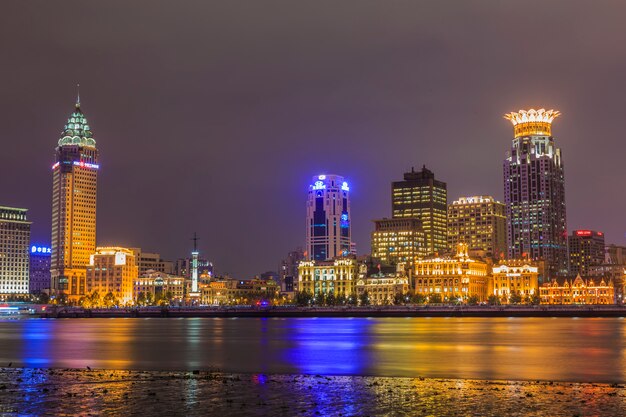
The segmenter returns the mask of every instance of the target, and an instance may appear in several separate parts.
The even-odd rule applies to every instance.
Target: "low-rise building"
[[[342,294],[347,296],[354,293],[358,269],[357,261],[355,257],[342,257],[327,261],[319,261],[313,260],[300,262],[298,270],[298,291],[308,292],[314,295],[332,293],[336,295]]]
[[[424,295],[430,299],[437,294],[441,297],[441,301],[466,301],[471,297],[475,297],[480,301],[486,301],[488,294],[489,269],[486,261],[469,258],[467,244],[458,244],[457,251],[455,257],[438,257],[416,261],[414,278],[415,292]]]
[[[539,294],[539,266],[535,263],[524,259],[522,260],[502,260],[497,265],[492,268],[492,274],[489,287],[489,294],[497,296],[501,302],[508,303],[512,294],[516,294],[521,296],[522,300]]]
[[[596,280],[590,279],[585,280],[579,275],[574,279],[565,278],[561,279],[555,279],[550,283],[545,283],[540,287],[541,304],[614,304],[614,288],[612,280],[607,282],[603,279]]]
[[[136,279],[134,283],[134,298],[136,303],[139,298],[146,300],[149,296],[153,300],[166,300],[176,302],[182,302],[185,294],[185,278],[178,276],[168,274],[160,271],[149,270]]]
[[[278,297],[280,288],[274,280],[263,280],[259,279],[245,280],[237,280],[230,278],[224,279],[216,279],[208,283],[201,288],[201,296],[200,303],[207,305],[229,305],[248,304],[265,301],[268,302]]]
[[[397,294],[406,295],[409,290],[409,280],[405,270],[405,264],[400,263],[390,271],[383,271],[382,266],[375,271],[368,271],[367,265],[363,263],[359,267],[359,276],[356,285],[356,294],[360,298],[366,291],[371,305],[384,305],[393,304],[395,298]]]
[[[134,283],[138,276],[138,268],[135,257],[135,253],[132,249],[119,247],[97,247],[95,253],[90,256],[90,261],[86,269],[86,294],[91,294],[97,291],[101,297],[111,292],[121,304],[133,303],[133,293]]]

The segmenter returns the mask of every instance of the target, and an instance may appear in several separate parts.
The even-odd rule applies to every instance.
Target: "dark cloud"
[[[64,123],[73,106],[75,82],[80,82],[83,108],[93,128],[101,154],[98,224],[98,243],[136,245],[174,259],[189,251],[194,230],[202,237],[201,251],[215,261],[220,271],[245,276],[275,268],[285,252],[303,243],[306,187],[311,176],[321,172],[343,174],[352,184],[353,235],[361,253],[369,251],[370,219],[390,215],[390,183],[412,166],[426,165],[448,183],[450,200],[464,194],[490,194],[502,199],[502,160],[511,143],[512,128],[501,114],[530,106],[554,107],[564,112],[553,130],[565,156],[568,228],[593,228],[605,231],[609,241],[623,243],[626,196],[620,189],[624,176],[623,114],[626,107],[624,3],[617,1],[434,2],[430,1],[283,1],[163,2],[154,0],[127,2],[38,1],[6,3],[0,17],[0,107],[3,150],[0,154],[0,204],[30,207],[34,240],[49,242],[52,152]]]

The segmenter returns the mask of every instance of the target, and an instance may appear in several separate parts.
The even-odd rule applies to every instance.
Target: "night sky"
[[[523,108],[556,108],[564,114],[554,122],[553,132],[565,163],[568,229],[591,228],[606,232],[607,242],[624,244],[626,206],[623,127],[626,110],[626,3],[622,1],[338,1],[117,1],[97,2],[5,1],[0,14],[0,138],[0,204],[29,208],[34,243],[49,244],[53,151],[75,102],[76,83],[81,83],[81,102],[100,151],[98,198],[98,245],[137,246],[172,259],[186,255],[192,248],[191,235],[197,230],[201,253],[215,263],[218,272],[245,278],[276,268],[287,252],[304,243],[305,202],[308,183],[314,174],[333,173],[345,176],[351,184],[352,230],[358,253],[368,253],[372,219],[391,216],[390,183],[412,167],[428,166],[440,180],[447,181],[449,202],[462,195],[489,194],[503,200],[502,163],[513,137],[512,125],[501,115]]]

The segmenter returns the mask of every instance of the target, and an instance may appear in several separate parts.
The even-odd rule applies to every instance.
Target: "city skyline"
[[[173,260],[191,251],[188,236],[196,230],[201,237],[200,253],[213,261],[220,272],[245,277],[273,269],[286,253],[303,244],[302,220],[306,194],[303,190],[312,175],[333,172],[345,177],[351,184],[352,234],[358,253],[368,252],[373,219],[391,216],[388,205],[389,183],[413,167],[425,165],[448,184],[448,201],[467,195],[491,195],[503,202],[501,162],[511,143],[510,124],[501,118],[502,113],[533,107],[558,108],[564,115],[555,122],[554,133],[565,158],[568,230],[585,229],[605,231],[607,243],[625,244],[622,215],[626,199],[611,186],[623,176],[620,158],[621,106],[623,57],[593,48],[597,43],[618,42],[625,38],[615,17],[621,12],[604,4],[592,11],[606,19],[603,27],[588,28],[573,24],[583,13],[582,3],[568,2],[567,6],[540,3],[543,14],[530,23],[513,6],[461,8],[474,18],[459,22],[439,7],[423,10],[415,5],[410,19],[372,4],[362,9],[360,19],[338,6],[334,19],[309,9],[308,14],[284,4],[284,12],[302,27],[295,27],[261,10],[254,16],[225,6],[210,16],[198,14],[183,37],[169,43],[174,27],[152,32],[152,37],[136,31],[134,19],[141,9],[133,5],[117,23],[119,30],[106,42],[99,42],[98,31],[89,30],[89,22],[97,21],[101,32],[115,19],[96,5],[84,7],[85,18],[44,36],[36,22],[59,18],[60,10],[43,8],[31,14],[32,31],[6,48],[13,65],[2,69],[4,77],[14,81],[4,87],[0,108],[6,116],[4,135],[13,139],[14,153],[3,153],[0,160],[7,172],[25,172],[16,179],[7,175],[0,179],[4,205],[29,208],[33,241],[49,244],[50,176],[54,143],[74,100],[74,84],[82,82],[84,108],[97,135],[103,169],[99,179],[98,244],[146,248]],[[143,22],[152,29],[166,20],[172,9],[148,10]],[[250,31],[236,32],[218,22],[226,14],[249,22]],[[542,65],[528,67],[520,50],[546,58]],[[234,46],[226,51],[211,41],[211,33],[226,37]],[[281,205],[263,205],[264,197],[280,196]],[[3,20],[3,31],[16,31],[17,21]],[[469,21],[482,27],[481,31],[464,31]],[[212,53],[207,58],[196,54],[205,44]],[[517,27],[523,23],[525,31],[501,31],[501,27]],[[564,20],[556,31],[549,23],[560,16]],[[374,34],[369,25],[394,29]],[[311,26],[330,28],[326,33],[311,32]],[[237,253],[251,254],[248,262],[242,264]],[[104,61],[114,49],[121,59]],[[263,245],[267,235],[273,236],[274,245]],[[242,70],[224,72],[238,62]],[[279,41],[282,33],[290,33],[291,40]],[[126,42],[127,47],[118,51],[116,42]],[[348,22],[352,35],[340,30]],[[436,21],[443,21],[446,32],[438,29]],[[245,232],[247,237],[243,243],[235,238]],[[70,56],[74,66],[61,65]],[[322,158],[320,149],[334,149]],[[311,47],[299,54],[301,43]],[[151,52],[156,45],[160,47],[158,57]]]

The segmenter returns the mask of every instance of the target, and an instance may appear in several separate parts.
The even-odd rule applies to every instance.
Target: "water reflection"
[[[455,378],[624,382],[626,366],[626,321],[620,319],[470,318],[391,318],[369,319],[354,318],[280,319],[100,319],[22,320],[0,321],[0,365],[14,362],[14,366],[156,370],[218,370],[263,375],[277,373],[336,375],[416,376]]]

